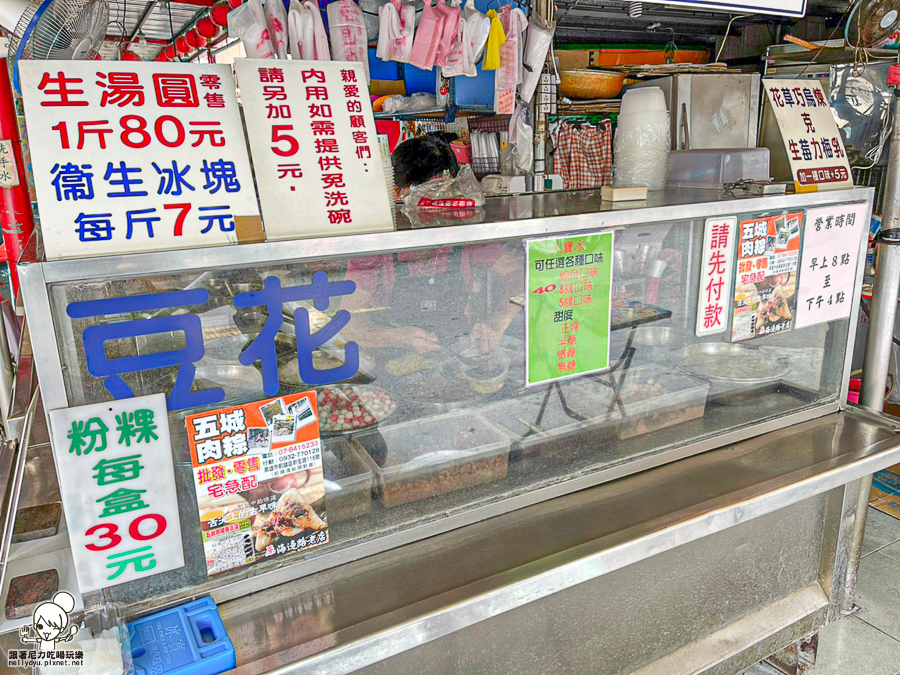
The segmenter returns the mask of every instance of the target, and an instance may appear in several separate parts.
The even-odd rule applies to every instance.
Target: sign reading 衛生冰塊
[[[797,292],[797,328],[849,317],[851,313],[854,287],[862,239],[869,231],[865,218],[867,211],[865,203],[823,207],[808,210]]]
[[[182,567],[184,563],[165,396],[156,394],[147,396],[50,411],[51,438],[68,529],[71,548],[80,590],[87,592],[143,578]]]
[[[254,121],[247,128],[268,240],[305,236],[341,234],[393,230],[392,218],[364,67],[359,62],[240,60],[235,62],[246,119]]]
[[[254,185],[230,69],[226,65],[79,61],[25,61],[19,64],[31,157],[45,250],[49,259],[90,256],[238,243],[243,229],[260,230]]]
[[[809,80],[763,80],[767,103],[775,117],[797,192],[805,192],[852,187],[853,183],[848,160],[841,135],[836,125],[827,97],[819,81]]]
[[[526,283],[526,386],[603,370],[609,367],[609,345],[611,305],[613,232],[526,241],[527,260]]]

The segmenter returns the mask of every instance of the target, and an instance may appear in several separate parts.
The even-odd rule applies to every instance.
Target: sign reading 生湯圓
[[[849,163],[841,136],[821,83],[815,80],[767,80],[763,81],[767,102],[776,120],[797,192],[812,192],[825,189],[849,188],[853,186]]]
[[[143,578],[182,567],[184,562],[165,395],[156,394],[51,411],[49,415],[53,450],[79,588],[83,593]]]
[[[189,415],[185,420],[208,574],[215,574],[321,545],[329,540],[324,503],[324,482],[315,392],[310,391]]]
[[[796,299],[797,274],[803,225],[803,211],[772,215],[749,216],[739,222],[737,230],[737,253],[732,330],[732,342],[738,342],[761,336],[789,331],[793,328]]]
[[[865,218],[867,211],[866,204],[859,203],[810,209],[806,214],[806,225],[797,294],[797,328],[849,317],[853,299],[852,291],[854,287],[862,238],[868,235],[868,224]]]
[[[90,256],[237,243],[245,227],[255,235],[260,232],[255,190],[230,68],[226,65],[202,64],[36,60],[19,63],[31,158],[45,250],[49,259]]]
[[[609,344],[611,309],[613,232],[531,240],[526,241],[527,260],[526,283],[526,387],[554,380],[600,371],[609,367]]]
[[[306,236],[342,234],[393,230],[393,223],[364,67],[360,62],[302,61],[282,61],[239,59],[235,64],[246,118],[248,134],[268,240]]]

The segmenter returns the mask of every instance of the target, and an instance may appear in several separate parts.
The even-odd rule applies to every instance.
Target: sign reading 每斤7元
[[[259,218],[255,190],[230,68],[226,65],[79,61],[25,61],[19,64],[34,180],[47,259],[56,259],[238,243],[241,218]]]

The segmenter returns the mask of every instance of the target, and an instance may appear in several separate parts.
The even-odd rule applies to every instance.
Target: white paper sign
[[[44,246],[50,259],[238,243],[236,218],[259,216],[254,186],[230,70],[227,65],[80,61],[24,61],[19,64],[27,126]]]
[[[733,13],[801,17],[805,16],[806,10],[806,0],[742,0],[731,2],[727,0],[720,1],[690,0],[648,0],[660,4],[672,5],[704,10],[728,11]]]
[[[763,82],[767,100],[775,116],[791,169],[797,192],[812,192],[820,190],[848,188],[854,186],[841,134],[837,128],[827,97],[818,80],[767,80]]]
[[[124,583],[182,567],[184,562],[165,395],[146,396],[53,411],[49,413],[52,444],[80,591],[86,592]]]
[[[799,278],[796,327],[800,328],[850,316],[862,235],[867,237],[868,225],[865,219],[867,210],[865,204],[837,205],[808,210]]]
[[[696,336],[702,336],[720,333],[726,330],[730,309],[730,300],[734,277],[733,270],[735,255],[735,234],[737,218],[733,217],[711,218],[706,220],[704,233],[696,326]]]
[[[247,129],[268,240],[315,236],[393,230],[392,218],[364,68],[360,62],[282,61],[239,59],[235,63],[247,123]]]
[[[15,187],[20,183],[13,145],[11,140],[0,140],[0,187]]]

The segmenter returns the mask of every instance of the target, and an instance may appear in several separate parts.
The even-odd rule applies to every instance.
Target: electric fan
[[[44,0],[40,2],[28,2],[24,0],[0,0],[0,24],[10,32],[7,62],[11,78],[17,92],[21,93],[17,65],[20,60],[70,60],[90,59],[97,55],[106,32],[109,18],[108,0]]]
[[[845,28],[845,39],[849,45],[868,48],[879,46],[891,36],[900,18],[900,0],[859,0],[853,7]]]

